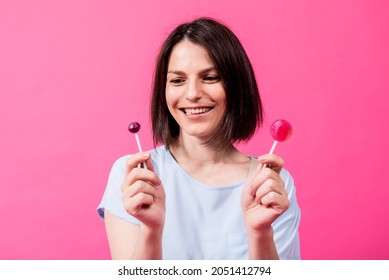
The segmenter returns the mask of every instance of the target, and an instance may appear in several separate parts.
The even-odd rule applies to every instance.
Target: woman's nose
[[[188,87],[186,93],[186,99],[191,101],[199,99],[203,94],[201,84],[197,81],[190,81],[192,82],[188,83]]]

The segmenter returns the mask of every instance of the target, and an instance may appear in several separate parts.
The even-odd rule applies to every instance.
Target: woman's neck
[[[234,184],[246,178],[250,164],[250,158],[244,155],[240,152],[231,144],[226,148],[221,150],[216,148],[213,146],[204,144],[194,139],[186,139],[178,138],[169,148],[170,152],[177,162],[186,172],[199,181],[207,185],[214,186],[221,186]]]
[[[211,144],[205,144],[201,141],[195,138],[189,138],[179,137],[169,148],[175,157],[182,159],[190,159],[191,162],[196,163],[200,165],[207,164],[214,164],[225,160],[226,159],[230,158],[232,154],[239,153],[235,147],[232,144],[223,149],[221,149]]]

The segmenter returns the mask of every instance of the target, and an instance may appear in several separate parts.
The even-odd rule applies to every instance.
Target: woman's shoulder
[[[151,158],[154,159],[162,158],[166,157],[166,156],[169,152],[168,148],[166,146],[162,145],[163,146],[156,147],[148,152],[152,153],[151,154]]]

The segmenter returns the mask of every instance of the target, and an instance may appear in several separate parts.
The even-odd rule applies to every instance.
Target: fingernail
[[[149,157],[150,154],[148,153],[143,153],[143,157],[146,157],[144,158]]]

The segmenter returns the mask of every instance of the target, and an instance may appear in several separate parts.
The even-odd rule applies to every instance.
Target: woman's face
[[[212,62],[206,50],[201,46],[193,43],[187,40],[183,40],[176,45],[173,49],[169,60],[168,67],[166,89],[166,101],[170,112],[180,127],[180,135],[185,137],[189,135],[207,141],[216,131],[226,111],[226,94],[221,79]]]

